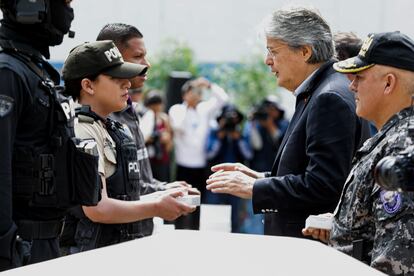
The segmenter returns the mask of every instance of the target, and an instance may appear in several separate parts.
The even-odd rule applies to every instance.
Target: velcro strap
[[[64,226],[64,220],[44,221],[21,220],[17,222],[18,230],[18,235],[24,240],[32,240],[51,239],[56,238],[60,236],[63,230]]]

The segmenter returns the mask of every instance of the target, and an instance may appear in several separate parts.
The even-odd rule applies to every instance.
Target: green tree
[[[168,79],[170,72],[175,71],[187,71],[193,74],[193,75],[197,75],[198,70],[194,60],[194,55],[193,51],[187,44],[183,42],[179,42],[173,39],[167,39],[162,42],[163,48],[152,57],[150,59],[152,66],[149,72],[149,78],[146,84],[146,89],[152,89],[165,90],[166,83]]]
[[[172,71],[188,71],[195,77],[202,75],[207,77],[221,86],[229,93],[234,103],[244,112],[249,111],[254,104],[262,100],[265,96],[275,93],[277,88],[276,81],[273,75],[269,72],[269,68],[263,63],[264,55],[253,49],[254,53],[242,59],[242,62],[232,63],[206,64],[196,64],[193,50],[185,43],[177,41],[173,39],[167,39],[162,43],[163,47],[150,60],[152,67],[149,72],[150,77],[146,84],[146,90],[155,89],[165,91],[165,87],[169,76]]]
[[[212,73],[213,78],[217,83],[225,88],[232,97],[236,105],[243,111],[248,111],[252,106],[254,104],[258,102],[268,95],[276,93],[277,87],[275,78],[269,71],[269,69],[263,61],[263,55],[259,54],[252,54],[251,56],[244,58],[240,64],[221,64],[214,69]]]

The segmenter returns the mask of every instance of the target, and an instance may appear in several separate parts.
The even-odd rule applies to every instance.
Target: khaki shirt
[[[116,147],[115,143],[108,133],[104,125],[101,121],[87,122],[78,119],[75,123],[75,134],[77,138],[86,139],[94,139],[96,142],[99,155],[99,159],[98,168],[99,173],[106,178],[110,177],[116,170]]]

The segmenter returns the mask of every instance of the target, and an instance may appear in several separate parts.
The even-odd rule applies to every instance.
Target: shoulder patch
[[[8,96],[0,94],[0,118],[7,116],[12,110],[13,108],[14,103],[14,99]]]
[[[380,198],[383,205],[383,207],[386,213],[391,214],[398,212],[401,208],[402,202],[401,194],[397,192],[393,191],[388,191],[382,190],[380,193]]]

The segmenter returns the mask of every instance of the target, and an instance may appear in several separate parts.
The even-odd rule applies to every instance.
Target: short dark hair
[[[133,38],[143,38],[143,34],[134,26],[122,23],[111,23],[104,26],[99,33],[96,40],[112,40],[118,48],[128,48],[128,41]]]
[[[92,75],[76,79],[73,79],[65,80],[65,87],[64,94],[67,96],[71,96],[74,100],[79,99],[80,95],[80,92],[82,88],[81,83],[82,79],[86,78],[92,81],[95,81],[99,75],[100,74],[94,74],[96,75]]]
[[[352,57],[357,56],[362,45],[362,41],[357,35],[352,32],[339,32],[334,35],[334,42],[335,46],[336,56],[340,61]]]
[[[161,104],[163,103],[163,99],[161,95],[160,91],[156,90],[152,90],[147,93],[144,101],[144,105],[146,106],[150,106],[156,104]]]

